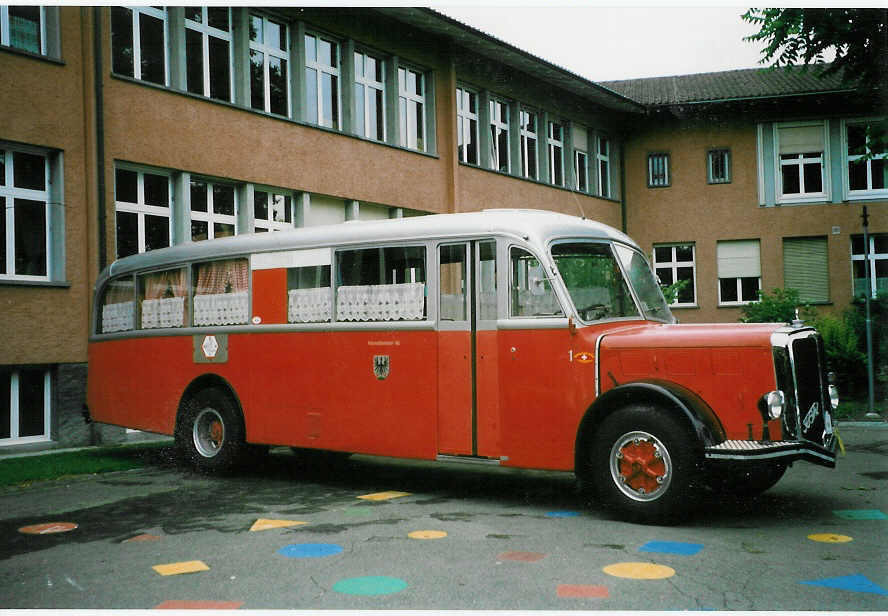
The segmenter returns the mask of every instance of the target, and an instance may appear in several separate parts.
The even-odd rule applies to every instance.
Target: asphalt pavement
[[[461,464],[406,461],[357,456],[344,460],[302,460],[285,448],[229,474],[212,476],[198,474],[179,464],[169,449],[150,452],[143,469],[0,489],[0,608],[95,609],[189,608],[399,610],[819,610],[888,611],[888,430],[884,424],[840,427],[846,450],[835,470],[797,462],[774,488],[757,498],[709,497],[679,525],[635,525],[584,501],[576,492],[572,475]]]

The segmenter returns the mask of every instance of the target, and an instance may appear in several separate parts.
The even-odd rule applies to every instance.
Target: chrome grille
[[[825,377],[823,348],[820,336],[813,330],[802,330],[797,332],[785,332],[780,342],[774,345],[775,374],[778,386],[786,395],[787,405],[783,420],[784,438],[799,438],[812,442],[825,445],[832,437],[831,409]]]

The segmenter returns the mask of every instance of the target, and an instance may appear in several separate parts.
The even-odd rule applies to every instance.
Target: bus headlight
[[[838,390],[836,384],[836,376],[834,372],[829,372],[827,376],[828,384],[828,390],[831,406],[833,410],[836,410],[839,404],[839,397]]]
[[[785,394],[780,390],[775,390],[764,395],[761,400],[759,406],[765,420],[771,420],[781,418],[785,407]]]

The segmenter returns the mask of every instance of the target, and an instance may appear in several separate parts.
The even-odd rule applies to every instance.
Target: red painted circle
[[[18,529],[19,533],[41,535],[59,533],[72,531],[78,527],[78,524],[67,522],[51,522],[35,525],[25,526]]]

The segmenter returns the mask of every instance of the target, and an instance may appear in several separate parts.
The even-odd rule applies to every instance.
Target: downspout
[[[625,171],[625,138],[619,149],[620,175],[620,194],[621,216],[621,231],[628,235],[627,226],[626,188]]]
[[[107,265],[106,246],[107,242],[105,190],[105,133],[103,111],[104,107],[103,98],[103,66],[102,19],[101,14],[103,7],[94,7],[94,76],[96,149],[98,246],[98,268],[100,273]]]

